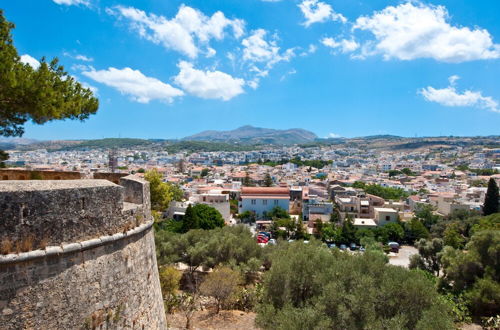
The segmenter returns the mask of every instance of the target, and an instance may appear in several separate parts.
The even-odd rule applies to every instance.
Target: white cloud
[[[459,77],[455,75],[449,78],[450,86],[442,89],[437,89],[429,86],[418,91],[427,101],[433,102],[450,107],[472,107],[489,110],[495,112],[500,113],[499,105],[498,102],[491,97],[483,96],[481,92],[466,90],[461,93],[456,90],[455,85]]]
[[[243,59],[248,61],[265,63],[268,68],[272,67],[275,64],[282,61],[288,61],[295,55],[293,48],[288,49],[284,52],[280,54],[280,47],[278,47],[275,38],[269,41],[266,40],[267,30],[262,29],[253,30],[251,35],[242,41],[242,45],[244,46],[243,53]]]
[[[90,6],[90,1],[88,0],[53,0],[56,4],[63,5],[80,5]]]
[[[268,32],[263,29],[258,29],[251,32],[250,36],[242,40],[243,50],[242,60],[247,61],[249,73],[254,76],[248,79],[247,83],[252,89],[256,89],[259,85],[261,78],[268,76],[270,70],[279,62],[289,62],[295,55],[295,48],[290,48],[282,52],[277,44],[278,36],[275,34],[268,38]]]
[[[314,54],[317,50],[317,46],[313,44],[310,44],[308,48],[300,53],[301,58],[302,57],[307,56],[311,54]]]
[[[358,49],[360,46],[356,41],[352,40],[343,39],[339,41],[334,40],[333,38],[328,37],[321,39],[321,43],[326,46],[330,48],[336,49],[336,48],[340,49],[342,53],[349,53],[354,51]]]
[[[244,21],[239,19],[227,19],[223,13],[219,11],[208,17],[198,10],[182,4],[175,17],[170,19],[152,14],[147,15],[144,11],[131,7],[118,6],[113,9],[107,9],[108,14],[112,14],[129,20],[133,29],[137,30],[140,36],[157,44],[162,44],[165,48],[174,50],[184,54],[191,58],[196,58],[200,51],[197,43],[208,44],[211,39],[222,40],[225,36],[225,29],[231,26],[234,37],[239,38],[244,34]]]
[[[294,69],[292,69],[290,70],[283,75],[281,76],[280,81],[283,81],[289,76],[296,74],[298,72]]]
[[[330,133],[324,138],[337,138],[342,137],[338,134],[334,133]]]
[[[79,64],[75,64],[71,66],[71,70],[76,71],[91,71],[95,69],[93,67],[89,65]]]
[[[448,80],[451,86],[455,86],[457,81],[461,78],[457,75],[453,75],[449,77]]]
[[[215,56],[217,52],[216,51],[216,50],[210,47],[209,47],[206,52],[205,56],[208,58]]]
[[[145,76],[138,70],[134,70],[128,67],[121,69],[111,67],[106,70],[94,70],[82,72],[82,74],[96,81],[116,89],[123,94],[126,94],[131,96],[133,100],[142,103],[148,103],[152,100],[159,100],[171,103],[175,97],[179,97],[185,94],[180,90],[155,78]]]
[[[253,89],[254,89],[254,90],[258,88],[259,86],[260,79],[256,78],[252,80],[247,82],[247,85]]]
[[[64,52],[63,55],[67,57],[68,57],[81,61],[88,62],[92,62],[93,60],[93,58],[80,54],[73,55],[73,54],[66,52]]]
[[[40,62],[28,54],[25,54],[20,56],[20,61],[25,64],[29,64],[33,69],[38,69],[39,65],[40,67]]]
[[[86,55],[77,54],[75,57],[75,59],[87,62],[89,62],[93,61],[93,58],[85,56]]]
[[[396,58],[402,60],[411,60],[419,58],[431,58],[439,61],[456,63],[475,60],[500,58],[500,45],[493,43],[492,38],[488,31],[484,29],[452,26],[449,22],[449,15],[447,9],[443,6],[428,5],[418,2],[409,2],[396,6],[390,6],[370,16],[363,16],[358,18],[353,29],[370,31],[376,39],[364,45],[364,56],[382,54],[385,59]]]
[[[328,21],[326,20],[339,21],[346,24],[347,20],[342,14],[337,13],[333,10],[331,6],[323,2],[316,0],[303,0],[298,6],[301,10],[306,20],[303,24],[307,27],[314,23],[323,22]]]
[[[219,99],[227,101],[240,94],[244,93],[243,87],[245,84],[245,80],[238,78],[234,78],[229,74],[219,71],[203,71],[194,68],[192,63],[181,61],[178,65],[180,72],[173,80],[186,91],[191,94],[204,99]]]

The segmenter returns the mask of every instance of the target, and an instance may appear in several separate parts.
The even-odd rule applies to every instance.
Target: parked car
[[[390,251],[396,253],[400,252],[399,251],[400,246],[399,243],[395,242],[389,242],[388,245],[390,247]]]
[[[341,244],[340,247],[341,250],[346,250],[347,248],[347,246],[345,244]]]
[[[337,248],[336,244],[334,243],[331,243],[327,244],[328,248]]]
[[[360,247],[359,251],[361,252],[365,252],[366,250],[364,247]]]
[[[357,245],[355,243],[351,243],[349,247],[351,251],[355,251],[357,249]]]

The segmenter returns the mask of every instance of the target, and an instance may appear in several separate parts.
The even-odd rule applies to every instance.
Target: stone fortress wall
[[[11,169],[0,169],[0,181],[5,180],[72,180],[84,178],[84,174],[77,171],[56,171],[42,170],[22,169],[18,168],[14,169],[10,168]],[[125,173],[99,172],[92,173],[92,178],[97,179],[104,179],[112,182],[116,184],[120,184],[120,178],[129,175]]]
[[[0,181],[0,242],[2,250],[0,256],[0,329],[166,329],[166,323],[157,267],[149,197],[149,184],[137,177],[129,176],[120,179],[120,186],[106,180]]]
[[[44,171],[21,169],[0,169],[0,180],[33,180],[37,179],[42,180],[73,180],[82,178],[82,173],[75,171],[52,171],[42,170]]]

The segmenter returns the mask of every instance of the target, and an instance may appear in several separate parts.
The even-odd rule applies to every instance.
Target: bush
[[[200,293],[214,298],[216,302],[216,313],[218,314],[223,304],[227,303],[234,293],[235,293],[238,286],[241,282],[241,278],[240,273],[229,268],[229,267],[222,266],[216,268],[210,273],[208,275],[202,283],[200,287]]]
[[[352,255],[336,251],[332,252],[314,241],[309,244],[296,243],[279,245],[273,255],[271,269],[264,276],[263,302],[258,306],[256,324],[263,329],[362,329],[370,328],[404,329],[453,329],[451,310],[440,298],[431,281],[420,271],[410,271],[403,268],[387,265],[383,256],[369,251],[361,255]]]
[[[204,204],[198,204],[193,206],[189,205],[186,211],[182,221],[182,226],[181,231],[185,233],[192,229],[203,229],[207,230],[212,229],[219,227],[223,227],[225,223],[223,218],[219,211],[214,208]]]
[[[466,293],[465,295],[468,301],[469,307],[474,315],[489,316],[493,316],[497,315],[500,311],[500,284],[497,282],[489,278],[484,278],[478,280],[474,285],[471,290]]]
[[[173,233],[165,230],[158,230],[155,235],[155,239],[157,255],[159,265],[165,265],[177,262],[182,262],[188,265],[188,273],[191,275],[202,266],[210,268],[220,264],[229,266],[235,269],[241,270],[244,275],[250,280],[260,268],[262,264],[262,255],[265,250],[258,245],[255,238],[246,226],[240,225],[207,230],[192,230],[184,234]]]
[[[166,267],[161,267],[159,271],[159,275],[161,288],[165,307],[167,313],[171,313],[177,304],[177,298],[176,296],[179,288],[180,280],[183,274],[178,270],[171,266]]]

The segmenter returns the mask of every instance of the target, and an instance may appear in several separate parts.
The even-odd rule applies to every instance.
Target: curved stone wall
[[[7,217],[0,216],[0,228],[7,231],[7,235],[17,235],[28,228],[36,232],[49,225],[53,225],[64,233],[49,231],[55,237],[46,248],[33,251],[0,255],[0,329],[166,329],[163,303],[157,269],[152,221],[149,211],[149,183],[130,176],[121,179],[124,187],[99,180],[84,180],[66,181],[68,185],[64,187],[53,182],[36,183],[28,189],[14,182],[14,187],[0,189],[0,210],[8,210]],[[83,196],[87,197],[89,205],[99,206],[93,215],[75,212],[76,201]],[[28,214],[12,211],[23,202],[29,210]],[[45,196],[43,202],[31,203],[33,196]],[[56,201],[58,197],[64,202],[58,207]],[[131,223],[128,227],[121,229],[124,223]],[[71,230],[64,230],[69,221]],[[5,198],[14,193],[15,199]],[[37,204],[41,206],[39,210],[34,210]],[[67,214],[76,217],[73,221]],[[64,204],[68,213],[64,213]]]

